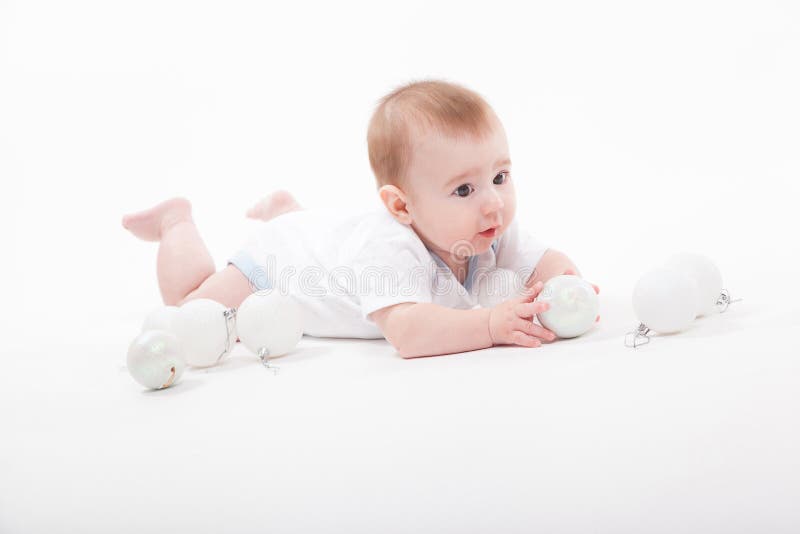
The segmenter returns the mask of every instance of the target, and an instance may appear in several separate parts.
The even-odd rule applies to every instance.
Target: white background
[[[0,213],[3,362],[7,386],[26,368],[21,358],[39,359],[35,371],[58,377],[81,353],[64,351],[103,337],[102,349],[117,371],[142,315],[159,303],[155,274],[155,244],[138,241],[121,228],[120,216],[179,194],[193,201],[196,222],[220,268],[253,228],[242,217],[248,206],[275,188],[289,188],[305,206],[358,210],[377,201],[366,152],[366,124],[378,98],[401,83],[430,77],[459,82],[483,94],[505,124],[511,146],[520,223],[552,246],[567,252],[607,299],[620,301],[615,316],[604,316],[606,337],[620,336],[635,320],[627,300],[638,276],[676,251],[704,252],[719,264],[729,289],[760,315],[769,335],[751,346],[758,351],[779,347],[796,357],[798,245],[800,172],[800,8],[796,2],[502,2],[324,2],[301,4],[254,2],[0,2]],[[62,388],[80,391],[85,379],[72,375]],[[0,407],[31,400],[17,389]],[[132,383],[125,376],[112,386],[127,392]]]
[[[139,242],[120,228],[121,215],[178,194],[192,199],[198,225],[220,267],[248,235],[243,210],[273,189],[288,188],[307,207],[332,206],[354,211],[377,200],[366,152],[366,124],[377,99],[402,82],[432,77],[460,82],[482,93],[496,109],[508,131],[519,198],[519,219],[530,231],[572,256],[586,276],[604,288],[629,292],[638,275],[679,249],[706,253],[720,264],[732,289],[753,293],[750,283],[774,272],[795,273],[798,258],[796,201],[800,195],[800,12],[792,2],[694,2],[539,3],[525,8],[509,2],[320,3],[293,7],[266,3],[136,2],[2,2],[0,14],[0,173],[3,183],[2,209],[4,296],[15,314],[41,312],[42,298],[77,309],[118,317],[140,316],[158,302],[154,245]],[[88,320],[84,313],[72,314],[71,320]]]

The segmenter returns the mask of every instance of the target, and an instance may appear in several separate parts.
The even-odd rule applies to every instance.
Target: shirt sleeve
[[[512,270],[522,281],[527,280],[534,271],[537,265],[548,248],[545,244],[524,230],[519,228],[515,219],[507,230],[500,238],[495,252],[497,267]]]
[[[356,288],[363,319],[374,322],[369,315],[375,311],[396,304],[406,302],[432,302],[432,292],[433,261],[430,255],[421,243],[410,243],[403,239],[393,239],[382,243],[371,242],[356,255],[353,265],[356,278]]]

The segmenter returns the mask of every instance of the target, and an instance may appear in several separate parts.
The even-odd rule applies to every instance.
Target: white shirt
[[[352,214],[323,210],[304,210],[287,213],[264,223],[244,249],[230,260],[249,278],[254,289],[275,290],[291,295],[301,306],[304,314],[304,333],[311,336],[328,337],[384,338],[381,332],[369,315],[376,310],[403,302],[428,302],[452,308],[465,309],[492,305],[515,296],[546,250],[543,244],[518,229],[515,220],[484,254],[471,256],[465,281],[463,286],[438,255],[427,249],[413,229],[396,221],[383,206],[365,213]]]

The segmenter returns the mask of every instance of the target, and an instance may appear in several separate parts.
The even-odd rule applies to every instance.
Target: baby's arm
[[[533,273],[526,283],[526,286],[532,287],[537,281],[543,283],[556,276],[565,274],[568,270],[580,277],[580,273],[574,263],[562,252],[552,249],[548,249],[541,258],[537,264]]]
[[[581,276],[580,272],[572,261],[562,252],[552,249],[548,249],[537,264],[533,273],[526,283],[526,287],[531,287],[538,282],[544,283],[555,276],[566,274]],[[599,286],[592,284],[596,292],[599,293]]]
[[[430,303],[401,303],[372,312],[372,316],[386,338],[403,358],[437,355],[474,350],[493,346],[489,331],[489,319],[490,309],[473,309],[469,310],[453,309]]]
[[[440,355],[486,348],[496,345],[513,344],[531,347],[539,346],[542,339],[553,340],[556,335],[531,321],[534,315],[548,309],[549,305],[544,302],[532,302],[541,289],[542,284],[536,284],[524,296],[506,301],[492,308],[481,308],[468,310],[454,309],[430,303],[401,303],[375,311],[371,315],[388,341],[392,344],[403,358]]]

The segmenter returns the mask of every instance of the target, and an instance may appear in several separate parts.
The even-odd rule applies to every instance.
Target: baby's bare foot
[[[277,190],[266,197],[257,203],[248,210],[246,216],[253,219],[259,219],[265,221],[270,220],[282,214],[303,209],[289,192],[285,190]]]
[[[191,221],[191,205],[188,199],[177,197],[163,202],[147,210],[131,214],[125,215],[122,220],[122,225],[140,239],[147,241],[160,241],[164,231],[179,222]]]

